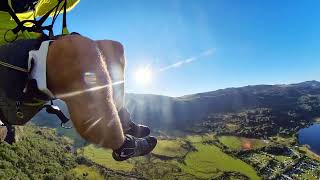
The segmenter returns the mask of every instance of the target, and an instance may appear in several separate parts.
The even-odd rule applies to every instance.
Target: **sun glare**
[[[151,83],[152,82],[153,74],[151,68],[147,66],[148,67],[141,67],[136,70],[134,76],[136,84],[137,83],[141,85],[146,85]]]

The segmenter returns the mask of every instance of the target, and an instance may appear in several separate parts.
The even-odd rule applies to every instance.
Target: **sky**
[[[127,63],[126,74],[126,92],[156,94],[175,96],[211,91],[223,88],[262,84],[283,84],[300,82],[310,80],[319,80],[320,70],[320,1],[312,0],[301,1],[295,0],[118,0],[114,1],[106,0],[81,0],[77,7],[68,13],[68,26],[70,31],[75,31],[94,40],[107,39],[118,41],[124,45]],[[136,82],[134,75],[140,67],[147,67],[153,71],[152,83],[142,85]]]

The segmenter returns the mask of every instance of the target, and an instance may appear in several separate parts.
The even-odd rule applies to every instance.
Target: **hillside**
[[[106,178],[113,179],[144,179],[134,174],[117,172],[95,163],[89,159],[77,154],[76,150],[72,145],[72,140],[64,137],[60,137],[56,136],[55,129],[41,128],[27,125],[29,126],[20,127],[16,128],[18,141],[12,145],[0,141],[0,179],[71,179],[75,179],[79,180],[90,179],[101,180]]]
[[[100,179],[104,178],[115,179],[232,179],[282,179],[288,177],[295,179],[317,179],[320,175],[320,158],[306,147],[298,144],[296,134],[299,129],[306,127],[316,121],[316,117],[320,117],[320,82],[310,81],[297,84],[285,85],[263,85],[232,88],[174,98],[170,97],[155,95],[127,94],[127,106],[135,120],[139,120],[153,127],[153,133],[158,136],[159,142],[153,153],[144,157],[133,158],[120,163],[113,160],[111,155],[112,151],[103,149],[87,143],[72,129],[64,129],[59,126],[59,122],[56,117],[45,113],[39,113],[32,121],[35,125],[50,127],[55,129],[27,126],[25,131],[17,133],[19,141],[14,145],[10,146],[4,143],[0,144],[0,169],[5,170],[0,175],[0,179],[8,174],[12,177],[17,176],[32,178],[71,179]],[[24,168],[19,165],[35,163],[35,166]],[[58,102],[60,107],[66,112],[64,103]],[[60,171],[54,176],[52,168],[56,168]],[[46,169],[41,165],[51,165]],[[176,132],[177,136],[171,132]]]
[[[314,107],[318,106],[320,94],[320,82],[314,81],[309,81],[301,83],[286,85],[266,85],[248,86],[237,88],[230,88],[209,92],[190,95],[175,98],[171,97],[156,95],[132,94],[126,94],[127,106],[135,120],[156,128],[174,128],[183,129],[191,126],[195,123],[199,123],[207,119],[210,115],[215,114],[236,113],[250,109],[265,108],[271,109],[275,111],[281,111],[286,112],[300,110],[298,111],[312,112],[316,116],[320,114]]]
[[[264,85],[248,86],[237,88],[229,88],[215,91],[196,94],[179,97],[171,97],[158,95],[142,94],[126,94],[126,105],[132,115],[134,121],[144,124],[158,130],[172,130],[174,129],[182,131],[203,132],[212,131],[223,134],[240,135],[250,137],[259,137],[270,136],[278,134],[282,129],[286,129],[284,134],[293,134],[300,129],[309,125],[314,122],[315,118],[320,117],[320,82],[314,81],[301,82],[303,83],[284,85]],[[59,126],[59,122],[55,116],[44,113],[40,113],[32,120],[35,124],[54,128]],[[58,101],[57,103],[66,114],[68,109],[63,103]],[[75,138],[80,138],[76,135],[71,135]],[[237,131],[237,134],[233,133]]]

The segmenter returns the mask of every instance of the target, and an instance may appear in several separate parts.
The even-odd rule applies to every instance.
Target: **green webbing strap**
[[[7,9],[8,12],[17,24],[17,25],[18,26],[11,30],[16,35],[19,31],[23,31],[22,32],[26,30],[29,32],[35,32],[44,34],[42,30],[48,30],[50,36],[53,36],[53,26],[56,19],[62,9],[63,8],[63,21],[62,34],[64,35],[70,33],[67,31],[66,14],[67,4],[67,0],[62,0],[58,0],[58,4],[55,6],[37,21],[38,20],[28,20],[20,21],[19,19],[13,10],[11,3],[11,0],[8,0]],[[55,10],[54,16],[51,25],[45,26],[43,26],[43,24],[50,15],[50,14]],[[34,25],[30,27],[28,27],[24,26],[25,23],[31,23]],[[63,7],[58,8],[62,2],[63,1],[64,1]],[[5,36],[7,33],[6,31]],[[15,38],[13,41],[16,40]],[[7,42],[6,38],[5,39]]]
[[[8,12],[18,25],[19,27],[21,24],[21,23],[19,19],[16,15],[12,8],[11,1],[12,0],[8,0],[7,7]]]
[[[67,13],[66,9],[67,11],[67,1],[65,1],[64,5],[63,9],[64,7],[63,15],[62,30],[62,35],[63,35],[69,34],[69,31],[67,29],[67,25],[66,21],[67,23],[66,17]]]

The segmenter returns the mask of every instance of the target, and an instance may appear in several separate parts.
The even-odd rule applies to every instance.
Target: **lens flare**
[[[153,74],[152,69],[148,66],[146,67],[141,67],[136,70],[134,74],[134,78],[136,83],[142,85],[147,85],[151,83],[152,82]]]

